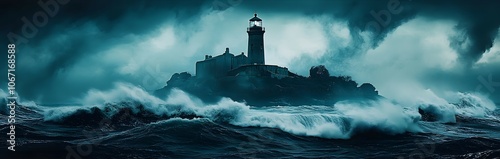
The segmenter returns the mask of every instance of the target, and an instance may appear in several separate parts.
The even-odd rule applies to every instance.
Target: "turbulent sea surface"
[[[0,153],[8,158],[117,158],[244,158],[491,158],[500,157],[500,112],[495,104],[473,94],[457,93],[457,103],[435,102],[424,101],[410,105],[399,104],[389,99],[382,99],[375,101],[345,101],[332,105],[272,106],[261,107],[248,105],[225,98],[216,103],[207,104],[180,90],[174,90],[166,98],[157,98],[139,88],[125,84],[119,84],[115,89],[108,91],[89,91],[79,104],[71,105],[43,105],[21,100],[16,113],[16,154],[7,151],[8,143],[4,142]],[[422,121],[418,111],[418,107],[432,110],[438,121]],[[0,131],[4,133],[9,131],[7,120],[7,110],[2,110]],[[6,93],[1,92],[4,99]]]

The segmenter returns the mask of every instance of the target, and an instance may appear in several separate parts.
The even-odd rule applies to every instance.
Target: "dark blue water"
[[[6,141],[0,153],[9,158],[153,158],[489,158],[500,157],[500,113],[495,105],[491,106],[486,102],[477,102],[475,96],[463,94],[465,104],[452,106],[453,112],[443,112],[438,121],[430,122],[422,121],[416,107],[402,105],[389,101],[342,102],[329,106],[270,106],[266,107],[252,106],[226,99],[214,104],[206,104],[181,91],[175,91],[164,99],[156,98],[137,88],[128,86],[122,86],[112,91],[91,93],[82,100],[82,104],[74,105],[43,105],[21,101],[17,108],[16,137],[16,154],[8,151]],[[4,110],[0,118],[2,132],[8,132],[7,117]]]

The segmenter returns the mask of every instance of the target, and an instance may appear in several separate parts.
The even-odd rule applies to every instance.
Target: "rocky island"
[[[311,68],[309,77],[300,76],[289,72],[291,76],[279,79],[271,77],[239,76],[232,76],[221,78],[198,78],[186,72],[177,73],[172,76],[165,87],[154,93],[159,96],[164,96],[172,89],[177,88],[192,94],[209,103],[216,102],[222,97],[228,97],[236,101],[245,102],[250,105],[258,105],[262,106],[269,105],[332,105],[337,101],[353,99],[375,99],[380,97],[373,84],[365,83],[360,86],[348,76],[329,76],[328,71],[325,67],[320,65]]]
[[[309,77],[301,76],[289,71],[288,68],[275,65],[269,65],[265,63],[264,48],[264,35],[265,29],[262,25],[262,20],[254,13],[254,17],[249,20],[249,27],[247,28],[248,38],[248,51],[247,56],[243,53],[237,55],[231,54],[228,47],[223,54],[216,56],[206,55],[204,60],[196,62],[196,76],[186,72],[176,73],[172,76],[165,87],[156,91],[155,94],[159,96],[164,96],[172,89],[177,88],[187,92],[196,96],[208,103],[216,102],[223,97],[228,97],[236,101],[244,102],[250,105],[331,105],[338,101],[350,99],[374,99],[380,97],[374,86],[368,83],[361,84],[360,86],[348,76],[331,76],[328,70],[322,65],[311,67]]]

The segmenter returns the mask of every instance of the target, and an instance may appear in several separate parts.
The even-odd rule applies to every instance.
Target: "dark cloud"
[[[332,17],[332,21],[346,21],[348,25],[352,41],[348,47],[332,49],[320,59],[318,63],[329,63],[331,68],[343,70],[358,65],[356,61],[359,54],[363,54],[369,49],[377,48],[380,43],[384,41],[388,34],[407,22],[417,17],[422,17],[430,21],[435,20],[452,21],[456,23],[454,34],[449,37],[450,45],[456,52],[458,56],[458,68],[451,70],[429,70],[414,79],[425,83],[426,88],[436,88],[444,90],[469,91],[480,91],[490,95],[499,103],[500,91],[490,91],[477,89],[483,84],[477,78],[492,76],[495,83],[500,75],[495,64],[473,68],[473,66],[494,44],[500,25],[500,1],[441,0],[403,0],[369,1],[360,0],[346,1],[327,1],[313,0],[309,1],[293,0],[282,3],[276,1],[270,2],[263,0],[245,1],[244,6],[249,10],[255,10],[266,13],[299,13],[306,16],[328,15]],[[370,31],[371,35],[367,40],[362,34]],[[394,12],[390,12],[391,7],[401,9]],[[365,44],[369,48],[362,48]]]
[[[18,56],[17,57],[18,65],[26,61],[39,62],[37,67],[28,67],[18,66],[17,71],[18,77],[16,82],[20,83],[17,88],[24,97],[35,98],[40,95],[54,97],[53,101],[59,100],[57,95],[50,95],[55,92],[65,92],[72,95],[71,87],[66,88],[54,82],[57,74],[63,73],[70,68],[77,62],[100,51],[112,48],[116,45],[125,42],[124,36],[131,35],[140,35],[147,34],[168,20],[173,21],[178,25],[185,25],[197,20],[204,8],[210,7],[206,1],[197,0],[189,1],[129,1],[125,2],[116,0],[104,1],[89,1],[71,0],[66,4],[58,4],[56,15],[52,17],[35,1],[23,2],[12,0],[0,2],[0,9],[4,15],[1,16],[2,22],[7,22],[0,26],[2,36],[0,40],[1,44],[11,43],[8,34],[13,33],[27,40],[17,45]],[[36,13],[46,14],[48,18],[46,25],[36,26],[33,22],[33,18]],[[27,19],[30,25],[34,25],[37,30],[34,34],[30,29],[28,33],[35,35],[31,38],[26,36],[23,27],[26,23],[22,17]],[[44,2],[56,2],[56,0],[40,0]],[[1,66],[1,71],[6,72],[7,67]],[[0,60],[7,61],[6,56],[1,56]],[[2,75],[2,81],[6,81],[6,76]],[[91,84],[86,85],[92,87],[100,84]],[[55,6],[50,6],[50,10],[55,10]],[[109,80],[109,78],[100,78],[100,80]],[[110,69],[108,75],[113,75]],[[113,77],[114,80],[121,77]],[[77,85],[77,82],[69,85]]]
[[[418,15],[433,19],[452,19],[458,22],[456,29],[461,32],[460,36],[453,37],[451,45],[460,53],[463,63],[471,64],[477,61],[483,53],[492,47],[500,25],[500,1],[481,1],[459,0],[398,0],[376,1],[355,0],[349,1],[333,1],[311,0],[307,1],[299,0],[290,0],[285,3],[280,1],[254,0],[252,1],[244,1],[244,7],[248,9],[266,13],[301,13],[307,15],[313,15],[326,14],[338,19],[348,22],[351,32],[352,39],[355,39],[353,45],[360,45],[363,43],[371,43],[371,47],[374,48],[393,30]],[[373,33],[371,41],[362,40],[359,34],[364,31],[368,31]]]
[[[85,1],[77,0],[70,0],[66,5],[60,5],[59,11],[54,17],[50,17],[47,24],[39,28],[37,34],[32,38],[26,38],[29,42],[19,45],[19,61],[30,62],[32,66],[19,66],[18,70],[19,78],[19,92],[28,98],[36,98],[41,94],[48,96],[48,90],[59,88],[53,92],[67,92],[58,94],[74,96],[79,92],[98,86],[104,87],[112,81],[129,78],[118,74],[113,70],[105,69],[103,75],[81,79],[92,80],[88,82],[82,81],[73,84],[58,77],[70,70],[75,70],[75,63],[79,63],[102,51],[130,41],[129,36],[146,36],[166,22],[170,22],[186,30],[192,30],[193,35],[201,26],[197,25],[203,15],[208,12],[235,9],[267,15],[292,15],[312,18],[325,15],[333,21],[346,22],[352,40],[348,47],[328,49],[329,53],[325,54],[317,63],[333,63],[340,69],[344,69],[341,63],[346,63],[365,53],[367,49],[376,48],[382,43],[389,34],[402,25],[416,17],[423,17],[433,20],[451,20],[456,22],[455,35],[450,35],[450,46],[455,49],[461,62],[466,67],[471,67],[488,50],[493,46],[500,24],[500,1],[442,0],[438,1],[428,0],[395,0],[377,1],[355,0],[346,1],[342,0],[296,0],[280,1],[258,0],[215,0],[211,1],[197,0],[186,1],[182,0],[125,1],[113,0],[102,1],[96,0]],[[23,16],[32,21],[33,14],[44,10],[34,1],[5,0],[0,2],[1,20],[0,30],[3,36],[0,40],[0,44],[8,44],[9,40],[6,35],[11,32],[23,36]],[[474,79],[447,73],[439,73],[447,80],[455,77],[469,81]],[[101,65],[105,68],[115,64],[89,63],[94,69],[96,65]],[[191,34],[186,32],[182,40],[187,41]],[[0,66],[0,71],[5,72],[6,66]],[[427,77],[435,77],[435,73],[429,73]],[[59,95],[51,95],[56,102]],[[6,56],[0,56],[0,60],[6,61]],[[6,77],[2,75],[0,81],[5,81]],[[70,94],[70,89],[78,90]],[[474,84],[470,84],[468,89],[472,88]],[[431,80],[423,77],[423,81]],[[471,71],[469,68],[462,71]],[[62,84],[68,85],[66,89]],[[295,19],[288,17],[290,21]]]
[[[469,66],[481,58],[482,54],[491,48],[496,37],[500,26],[500,10],[498,10],[500,3],[499,1],[469,1],[464,0],[460,1],[422,1],[425,3],[417,5],[417,7],[422,8],[421,11],[423,15],[431,17],[452,19],[457,21],[456,29],[458,33],[458,35],[450,37],[451,43],[450,45],[460,54],[462,62]]]
[[[49,23],[42,29],[38,29],[42,37],[48,33],[56,32],[65,27],[67,28],[90,22],[94,22],[104,33],[114,33],[110,35],[116,36],[123,35],[123,31],[127,31],[138,34],[147,32],[148,28],[155,27],[155,24],[162,23],[162,19],[171,18],[175,18],[180,23],[187,21],[199,14],[203,7],[207,7],[207,1],[198,0],[188,1],[162,1],[158,0],[150,1],[129,1],[123,4],[123,1],[115,0],[102,1],[96,0],[85,1],[77,0],[68,0],[68,4],[58,4],[59,11],[52,17],[49,18]],[[20,20],[24,17],[31,21],[35,13],[44,10],[37,2],[40,1],[22,2],[11,0],[0,2],[3,13],[2,20],[9,22],[1,28],[3,32],[9,32],[20,33],[24,23]],[[58,0],[39,0],[42,2],[49,2]],[[34,42],[42,38],[33,38]],[[50,8],[53,9],[52,5]]]

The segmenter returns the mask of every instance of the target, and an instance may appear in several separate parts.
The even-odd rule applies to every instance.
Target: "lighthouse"
[[[264,49],[264,36],[265,29],[262,25],[262,20],[254,13],[254,17],[249,20],[249,27],[247,28],[248,38],[248,51],[247,53],[248,57],[243,53],[236,55],[230,52],[228,47],[223,54],[216,56],[206,55],[204,60],[196,62],[196,76],[199,78],[210,78],[221,79],[223,78],[232,79],[236,77],[243,77],[246,79],[250,77],[263,78],[275,78],[279,79],[287,77],[291,74],[286,67],[282,67],[275,65],[271,65],[265,64]]]
[[[264,51],[264,35],[265,29],[262,25],[262,19],[256,16],[258,15],[254,13],[254,17],[249,20],[249,27],[247,28],[248,38],[248,63],[251,65],[263,65],[265,64]]]

